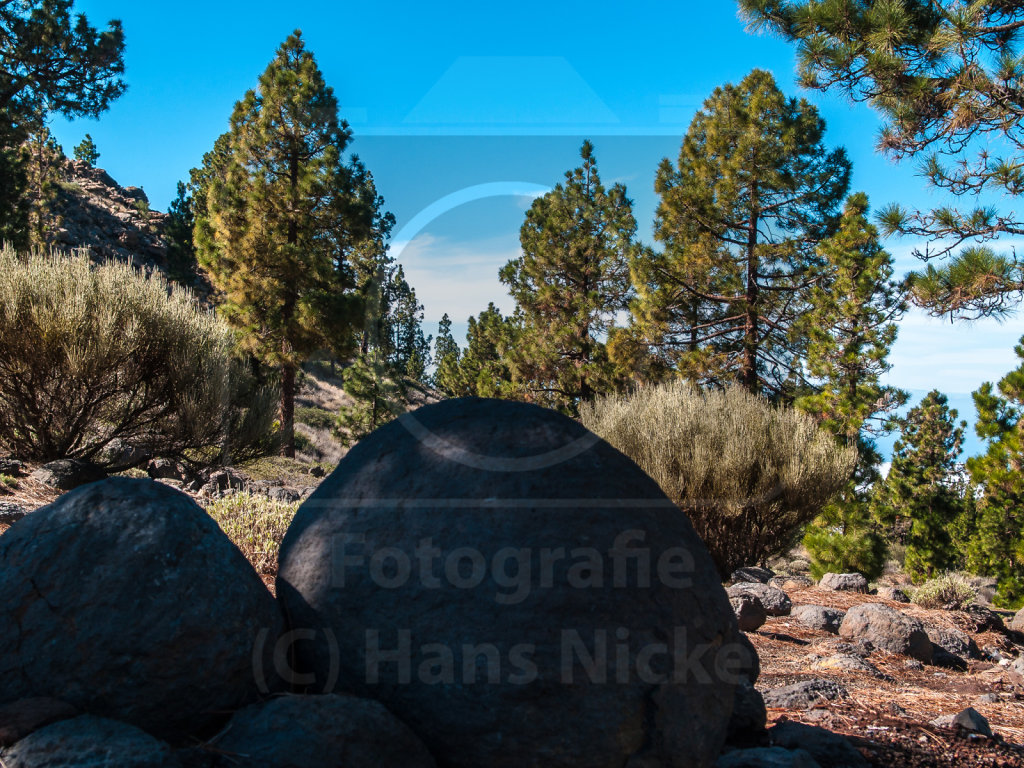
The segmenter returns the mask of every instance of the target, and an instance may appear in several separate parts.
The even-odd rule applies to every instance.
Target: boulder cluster
[[[688,520],[633,463],[573,421],[532,405],[456,399],[423,408],[362,440],[300,509],[282,545],[275,598],[219,527],[184,492],[152,479],[111,478],[82,486],[16,521],[0,540],[0,757],[7,768],[46,766],[500,766],[713,766],[728,740],[736,743],[765,727],[765,708],[757,691],[758,657],[738,626],[711,559]]]

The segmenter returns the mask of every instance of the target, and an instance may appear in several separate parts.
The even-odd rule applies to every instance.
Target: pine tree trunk
[[[748,233],[746,261],[747,270],[746,279],[746,315],[744,329],[744,359],[741,374],[741,384],[752,394],[758,394],[757,354],[758,342],[758,309],[759,287],[757,279],[757,257],[756,250],[758,215],[753,213]]]

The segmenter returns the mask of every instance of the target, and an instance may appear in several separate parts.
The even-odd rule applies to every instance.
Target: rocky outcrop
[[[28,515],[0,537],[0,627],[0,706],[28,697],[55,697],[90,713],[128,722],[161,737],[194,732],[220,713],[246,705],[258,697],[261,681],[271,688],[271,654],[280,629],[280,612],[255,571],[212,519],[188,497],[151,480],[113,478],[79,488]]]
[[[300,674],[310,674],[313,689],[331,687],[378,699],[422,739],[440,764],[452,767],[661,765],[665,768],[711,766],[724,741],[740,678],[735,666],[747,650],[709,554],[686,517],[636,465],[570,418],[529,404],[461,398],[427,406],[386,425],[358,443],[299,510],[281,546],[277,591],[292,630],[310,632],[311,641],[295,645]]]

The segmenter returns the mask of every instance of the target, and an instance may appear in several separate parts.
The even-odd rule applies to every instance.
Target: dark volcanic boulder
[[[751,632],[756,630],[764,624],[767,618],[767,612],[758,598],[752,595],[743,595],[730,598],[730,603],[736,616],[740,631]]]
[[[345,690],[380,701],[418,734],[441,765],[457,768],[537,765],[606,767],[657,763],[665,768],[711,765],[723,742],[746,649],[711,559],[687,518],[633,462],[569,418],[529,404],[463,398],[427,406],[381,428],[358,443],[299,510],[282,544],[277,589],[292,630],[311,632],[312,640],[294,643],[300,674],[312,674],[311,690]]]
[[[103,479],[107,476],[102,469],[90,463],[74,459],[60,459],[48,463],[41,466],[32,473],[32,478],[41,483],[56,489],[65,491],[73,489],[85,484],[92,483]]]
[[[825,631],[834,634],[838,633],[840,625],[845,614],[842,610],[816,605],[799,605],[792,609],[791,616],[804,626],[813,629]]]
[[[890,607],[876,603],[862,603],[849,609],[842,621],[839,632],[840,636],[852,641],[868,641],[875,647],[893,653],[908,655],[924,663],[932,663],[933,647],[921,622]]]
[[[75,718],[58,722],[34,732],[3,753],[2,761],[6,768],[177,768],[177,764],[168,746],[135,727],[105,718],[84,715]]]
[[[786,616],[790,614],[792,604],[790,598],[779,588],[765,584],[753,582],[739,582],[727,588],[727,593],[730,598],[749,596],[756,597],[764,607],[769,616]]]
[[[850,591],[864,593],[868,593],[868,581],[864,575],[857,573],[847,573],[841,574],[831,573],[827,573],[823,575],[819,585],[822,589],[827,589],[835,591]]]
[[[223,736],[215,742],[215,747],[228,758],[231,765],[243,768],[434,768],[435,762],[423,744],[410,729],[387,711],[379,702],[347,695],[298,695],[276,698],[264,703],[253,705],[235,714]]]
[[[258,694],[260,665],[252,662],[258,640],[269,652],[280,629],[280,614],[274,601],[248,562],[208,515],[186,496],[151,480],[114,478],[79,488],[16,522],[0,539],[0,627],[0,705],[31,696],[57,697],[87,712],[129,722],[157,735],[171,735],[201,727],[215,714],[251,703]]]

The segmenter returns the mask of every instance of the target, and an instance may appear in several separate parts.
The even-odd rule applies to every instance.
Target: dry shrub
[[[975,601],[976,597],[976,592],[966,577],[957,573],[947,573],[929,580],[914,591],[911,598],[912,602],[924,608],[952,610],[961,610]]]
[[[210,461],[228,452],[235,461],[272,448],[275,392],[257,385],[234,356],[234,338],[229,326],[211,312],[202,308],[186,288],[171,288],[160,275],[142,275],[126,264],[114,262],[95,267],[83,252],[72,255],[36,253],[22,257],[7,246],[0,250],[0,446],[21,458],[42,461],[64,458],[88,460],[119,470],[144,461],[146,455],[180,456],[198,450]],[[112,453],[103,450],[114,441],[143,450]]]
[[[779,407],[736,386],[706,392],[686,382],[676,381],[642,388],[627,396],[605,398],[581,407],[581,422],[635,461],[689,517],[708,548],[723,579],[738,567],[764,562],[768,557],[785,553],[798,539],[802,529],[849,479],[857,457],[855,448],[841,447],[805,413],[786,407]]]
[[[277,573],[278,555],[281,542],[299,506],[299,502],[289,503],[274,501],[265,496],[245,493],[236,493],[214,501],[207,506],[206,511],[217,523],[261,575],[273,575]]]

